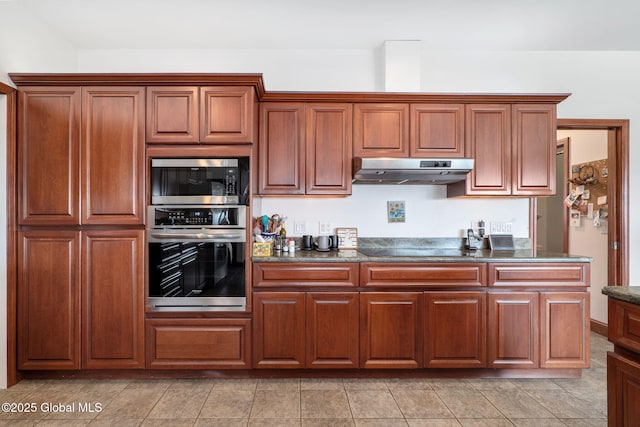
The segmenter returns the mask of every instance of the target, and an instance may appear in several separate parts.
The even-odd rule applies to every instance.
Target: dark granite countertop
[[[508,252],[502,251],[478,250],[469,252],[465,250],[449,248],[437,248],[426,251],[414,251],[415,248],[396,248],[392,251],[384,250],[380,248],[369,248],[361,250],[345,250],[322,252],[315,250],[302,250],[298,249],[293,253],[285,252],[272,254],[272,256],[256,257],[251,258],[253,262],[591,262],[591,258],[583,256],[576,256],[560,253],[539,252],[534,255],[532,249],[520,249]]]
[[[602,289],[602,293],[609,296],[611,298],[638,305],[640,305],[640,286],[607,286]]]

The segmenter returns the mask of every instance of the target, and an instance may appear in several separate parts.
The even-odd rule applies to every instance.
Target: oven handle
[[[191,233],[187,232],[183,233],[158,232],[154,231],[149,233],[149,236],[154,239],[163,240],[188,239],[189,240],[203,240],[215,242],[246,242],[246,237],[243,231],[239,233],[202,233],[204,232]]]

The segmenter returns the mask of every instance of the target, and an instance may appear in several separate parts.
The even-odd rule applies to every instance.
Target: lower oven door
[[[244,311],[246,307],[246,259],[245,245],[246,238],[244,229],[230,230],[149,230],[147,238],[148,242],[148,303],[153,311]]]

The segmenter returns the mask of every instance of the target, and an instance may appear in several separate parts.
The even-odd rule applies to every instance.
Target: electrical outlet
[[[320,221],[319,224],[319,234],[322,235],[327,235],[331,234],[331,223],[327,222]]]
[[[295,221],[294,224],[294,234],[297,235],[302,235],[306,234],[306,223],[302,221]]]
[[[494,235],[497,234],[512,234],[512,223],[510,222],[503,222],[497,221],[499,222],[491,222],[490,230],[490,234]]]

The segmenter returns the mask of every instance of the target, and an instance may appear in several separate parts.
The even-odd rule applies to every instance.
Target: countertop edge
[[[640,305],[640,286],[607,286],[602,288],[601,292],[611,298],[636,305]]]

